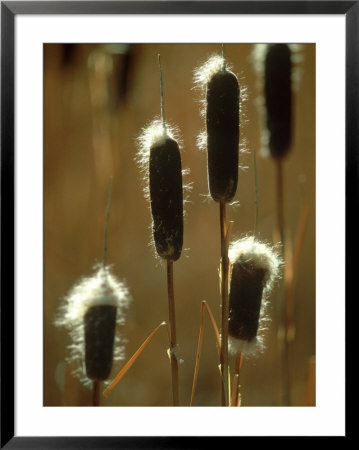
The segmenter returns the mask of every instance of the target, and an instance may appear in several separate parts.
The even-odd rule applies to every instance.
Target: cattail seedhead
[[[130,301],[128,290],[123,283],[117,280],[115,276],[110,273],[110,269],[101,265],[92,277],[84,278],[74,286],[64,301],[55,324],[68,329],[72,340],[68,362],[76,365],[75,373],[85,385],[89,385],[91,380],[105,381],[109,376],[112,368],[113,360],[123,359],[123,343],[119,337],[115,335],[116,325],[124,324],[125,313]]]
[[[86,374],[89,379],[101,381],[106,380],[109,376],[112,368],[113,358],[113,351],[116,323],[117,307],[109,305],[101,305],[99,306],[93,306],[88,309],[84,317],[85,335],[85,360]]]
[[[183,197],[182,170],[180,148],[177,140],[174,136],[173,129],[168,125],[164,126],[160,120],[156,120],[144,130],[139,140],[139,161],[148,173],[148,196],[151,204],[153,238],[158,255],[162,258],[167,260],[176,261],[181,255],[183,243]]]
[[[176,141],[166,136],[165,141],[155,144],[150,150],[150,168],[149,166],[151,207],[153,222],[153,234],[157,252],[162,258],[175,261],[180,257],[183,243],[183,199],[181,159],[178,145]]]
[[[265,59],[265,97],[267,117],[267,127],[270,134],[269,141],[269,149],[272,157],[276,159],[283,158],[289,150],[291,144],[292,130],[292,100],[291,77],[292,64],[291,63],[291,52],[288,44],[275,44],[268,47]]]
[[[240,108],[240,90],[237,76],[227,68],[225,58],[218,56],[214,56],[195,72],[195,79],[197,84],[206,84],[206,125],[208,160],[208,181],[210,194],[215,201],[231,202],[236,192],[238,179],[239,136]]]
[[[273,284],[278,279],[281,263],[280,258],[273,249],[266,244],[262,243],[251,237],[247,237],[231,244],[229,251],[229,256],[231,263],[231,271],[229,295],[229,326],[230,346],[231,352],[242,351],[246,353],[253,353],[263,348],[261,332],[267,319],[265,313],[267,298]]]

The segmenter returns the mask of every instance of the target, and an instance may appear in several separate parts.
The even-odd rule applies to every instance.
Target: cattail
[[[94,405],[98,406],[98,387],[100,382],[105,380],[109,377],[112,367],[114,358],[119,360],[122,356],[122,348],[120,338],[116,336],[116,325],[124,322],[124,313],[129,303],[129,296],[127,288],[111,274],[110,269],[107,265],[107,252],[108,230],[112,188],[112,176],[110,182],[106,212],[103,254],[102,264],[96,270],[92,277],[84,278],[74,287],[66,298],[56,321],[57,325],[66,327],[69,331],[72,338],[70,349],[71,353],[69,361],[77,364],[76,373],[85,384],[93,380],[94,394]]]
[[[68,362],[76,366],[75,373],[85,385],[89,385],[90,380],[102,381],[107,379],[112,369],[113,360],[122,359],[124,346],[119,336],[115,336],[116,324],[123,324],[125,315],[130,299],[126,286],[110,273],[110,267],[101,265],[92,276],[81,279],[72,289],[65,299],[56,322],[57,326],[62,326],[68,329],[71,337],[70,352]]]
[[[145,195],[150,201],[152,220],[152,232],[155,248],[158,255],[165,260],[176,261],[181,255],[183,243],[183,195],[182,174],[180,150],[175,130],[168,124],[164,127],[161,120],[155,120],[143,130],[139,138],[138,162],[146,177]]]
[[[262,243],[250,236],[230,244],[229,255],[231,263],[231,271],[229,297],[229,326],[230,348],[233,352],[242,351],[246,353],[251,353],[263,347],[261,332],[267,319],[265,315],[268,295],[279,274],[281,263],[280,259],[274,250],[266,244]]]
[[[179,391],[176,326],[173,275],[173,262],[179,259],[182,251],[183,241],[183,199],[182,170],[180,148],[172,127],[165,121],[162,72],[160,61],[160,54],[158,60],[160,74],[161,120],[155,120],[147,127],[143,131],[139,138],[139,146],[138,161],[148,181],[148,186],[145,191],[150,201],[152,217],[152,227],[154,244],[158,255],[167,261],[167,282],[170,331],[170,354],[172,380],[173,406],[179,406]]]
[[[258,76],[260,95],[257,99],[263,119],[264,127],[262,135],[262,141],[264,153],[270,156],[278,161],[284,158],[288,153],[291,147],[293,140],[293,121],[294,119],[293,96],[295,92],[299,87],[301,75],[301,64],[303,59],[302,46],[298,44],[255,44],[252,56],[253,63]]]
[[[215,201],[231,202],[236,192],[238,180],[238,171],[240,104],[240,89],[237,76],[227,68],[225,57],[216,55],[212,57],[202,66],[195,71],[195,82],[206,89],[206,101],[205,105],[206,123],[206,141],[208,165],[208,182],[210,194]]]
[[[239,127],[240,117],[240,90],[238,80],[235,74],[228,69],[227,62],[224,55],[224,45],[222,45],[222,56],[214,55],[202,66],[195,71],[195,81],[206,93],[204,104],[206,123],[206,134],[204,139],[202,134],[200,144],[207,147],[207,163],[209,192],[212,198],[219,203],[220,215],[221,253],[221,310],[222,314],[221,339],[221,348],[220,357],[222,381],[221,393],[223,406],[229,405],[228,341],[228,269],[229,265],[227,243],[226,203],[230,202],[235,195],[238,181]]]
[[[299,85],[300,75],[300,62],[302,61],[301,46],[296,44],[284,44],[259,44],[254,47],[253,57],[255,65],[263,91],[263,97],[260,97],[261,112],[264,117],[265,126],[262,135],[265,153],[274,159],[276,171],[276,196],[277,234],[282,244],[282,255],[285,255],[285,244],[286,236],[285,227],[284,174],[284,162],[292,144],[293,138],[293,93]],[[283,333],[278,333],[278,337],[283,335],[282,352],[283,404],[290,405],[290,395],[289,342],[288,338],[291,320],[286,317],[287,311],[285,294],[283,290],[281,294],[282,300],[278,306],[281,310]]]
[[[150,201],[152,217],[152,224],[153,238],[156,250],[159,256],[168,261],[177,261],[181,255],[183,243],[183,198],[182,169],[180,149],[175,130],[165,121],[164,107],[162,74],[159,54],[158,56],[160,75],[161,107],[161,120],[155,120],[142,131],[138,141],[139,145],[138,160],[140,166],[148,180],[148,184],[145,190],[146,194]]]

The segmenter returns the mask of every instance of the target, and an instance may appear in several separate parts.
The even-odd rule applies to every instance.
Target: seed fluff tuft
[[[232,354],[236,354],[240,351],[247,355],[253,355],[264,350],[263,334],[266,330],[270,320],[267,313],[269,295],[275,283],[280,276],[282,261],[276,249],[265,243],[258,241],[252,235],[232,242],[228,252],[231,265],[231,270],[229,300],[230,313],[229,318],[229,349]]]
[[[54,323],[56,326],[66,328],[69,332],[71,339],[71,343],[68,347],[70,352],[66,361],[74,367],[74,375],[78,377],[83,384],[88,387],[92,386],[92,382],[86,375],[86,371],[84,367],[85,353],[85,328],[84,323],[86,314],[91,307],[98,306],[113,306],[117,308],[116,325],[123,325],[125,322],[125,313],[131,300],[127,287],[112,274],[109,266],[100,265],[95,267],[95,272],[93,276],[83,278],[75,285],[64,299]],[[116,333],[114,348],[114,361],[124,360],[124,348],[125,340]]]
[[[166,126],[164,128],[162,119],[157,118],[142,129],[140,134],[137,139],[137,150],[136,161],[142,175],[144,186],[144,191],[146,199],[149,201],[150,197],[148,179],[149,163],[150,151],[151,147],[165,143],[166,139],[170,138],[176,141],[179,146],[180,151],[182,151],[182,141],[179,130],[178,128],[166,122]],[[182,169],[182,175],[188,175],[189,171],[188,169]]]
[[[213,54],[206,62],[194,70],[194,87],[200,91],[200,113],[207,127],[198,135],[196,144],[200,151],[207,152],[208,185],[211,196],[214,201],[224,201],[228,203],[234,197],[237,186],[239,163],[239,154],[247,152],[244,141],[239,139],[239,127],[247,122],[244,105],[247,99],[247,89],[244,85],[244,79],[242,75],[239,80],[223,55]]]
[[[199,67],[195,69],[194,74],[194,78],[195,86],[201,88],[205,89],[207,84],[216,73],[223,70],[229,70],[230,72],[231,68],[223,56],[216,54],[210,56],[206,62]]]

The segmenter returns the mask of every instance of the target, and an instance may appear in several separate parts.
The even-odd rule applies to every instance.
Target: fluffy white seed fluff
[[[168,137],[176,141],[179,147],[180,151],[182,151],[182,144],[180,134],[178,128],[166,122],[165,127],[162,120],[162,119],[157,118],[142,129],[140,134],[137,139],[137,153],[136,160],[143,178],[145,196],[148,201],[150,197],[149,188],[149,165],[150,149],[155,145],[161,145]],[[184,175],[188,173],[188,170],[183,170],[182,173]]]
[[[224,70],[231,72],[232,71],[232,67],[224,57],[217,54],[214,54],[208,58],[208,60],[194,70],[194,88],[200,90],[202,95],[200,102],[201,107],[200,110],[202,116],[206,117],[206,95],[207,85],[215,74]],[[245,83],[244,76],[238,77],[240,88],[240,122],[242,126],[246,121],[244,110],[244,106],[248,96],[247,89]],[[201,150],[206,145],[207,139],[206,133],[204,130],[198,138],[198,145]]]
[[[195,86],[202,88],[206,88],[207,85],[213,76],[217,73],[225,69],[229,71],[231,70],[231,68],[223,57],[217,54],[215,54],[210,56],[206,62],[194,70],[194,78]]]
[[[86,376],[86,372],[84,366],[85,346],[84,335],[84,317],[89,308],[94,306],[105,305],[113,306],[117,307],[117,325],[123,325],[125,321],[125,312],[129,305],[131,299],[128,290],[123,282],[119,281],[110,271],[109,265],[104,268],[102,265],[96,268],[95,273],[90,277],[84,277],[75,285],[64,299],[57,317],[55,321],[55,325],[66,328],[70,334],[71,340],[69,347],[69,355],[67,359],[68,363],[74,366],[74,373],[84,385],[91,386],[92,382]],[[114,349],[114,361],[122,360],[124,357],[124,348],[125,340],[116,333]]]
[[[250,342],[229,337],[229,351],[233,354],[237,354],[241,352],[248,356],[263,352],[265,348],[264,343],[264,333],[267,329],[267,326],[270,319],[267,313],[269,295],[276,281],[279,279],[282,266],[282,260],[275,248],[266,243],[259,241],[252,236],[248,236],[230,243],[228,254],[231,265],[235,263],[250,263],[256,268],[264,270],[264,286],[262,296],[261,306],[257,336]]]

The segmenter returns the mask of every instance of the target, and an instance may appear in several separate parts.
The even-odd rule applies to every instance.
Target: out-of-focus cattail
[[[229,324],[230,348],[233,353],[240,351],[247,353],[252,353],[263,347],[263,340],[261,333],[267,320],[265,312],[268,294],[279,275],[281,260],[274,250],[266,244],[262,243],[250,236],[230,244],[229,255],[231,263],[231,271],[229,297]]]
[[[239,148],[240,118],[240,89],[237,76],[228,69],[225,57],[216,55],[212,57],[202,66],[195,70],[195,79],[196,83],[206,89],[206,101],[205,105],[206,123],[206,145],[208,153],[208,181],[210,194],[215,201],[231,202],[236,192],[238,180],[238,162]]]
[[[292,136],[292,71],[291,52],[290,47],[286,44],[274,44],[268,46],[265,58],[265,78],[264,83],[266,114],[266,122],[269,134],[269,150],[273,159],[282,158],[286,155],[290,148]]]
[[[303,58],[302,46],[299,44],[295,44],[275,43],[277,44],[256,44],[253,49],[252,56],[253,65],[258,76],[258,88],[260,93],[256,100],[263,118],[263,125],[262,140],[263,150],[265,154],[277,160],[283,159],[289,152],[294,140],[294,94],[299,88],[302,70],[301,65]]]
[[[71,337],[70,352],[68,362],[75,366],[75,373],[85,385],[90,385],[90,380],[102,381],[107,379],[111,371],[114,359],[122,359],[124,346],[119,336],[115,336],[116,324],[123,324],[125,315],[130,299],[126,286],[112,275],[109,268],[101,265],[91,277],[84,278],[74,286],[64,301],[55,324],[68,328]]]
[[[301,45],[293,44],[275,43],[277,44],[258,44],[254,46],[253,57],[254,64],[259,76],[262,94],[259,98],[261,109],[265,124],[263,128],[262,139],[265,153],[273,158],[276,168],[276,191],[277,235],[282,244],[282,254],[285,254],[286,231],[285,227],[284,176],[284,165],[285,159],[292,145],[293,137],[293,122],[294,116],[293,109],[293,93],[299,85],[300,75],[300,64],[302,60]],[[283,298],[280,304],[284,333],[278,333],[278,337],[283,335],[282,356],[283,404],[290,405],[290,396],[289,341],[288,337],[290,330],[289,322],[286,316],[287,309],[286,304],[287,300],[285,291],[281,294]]]

